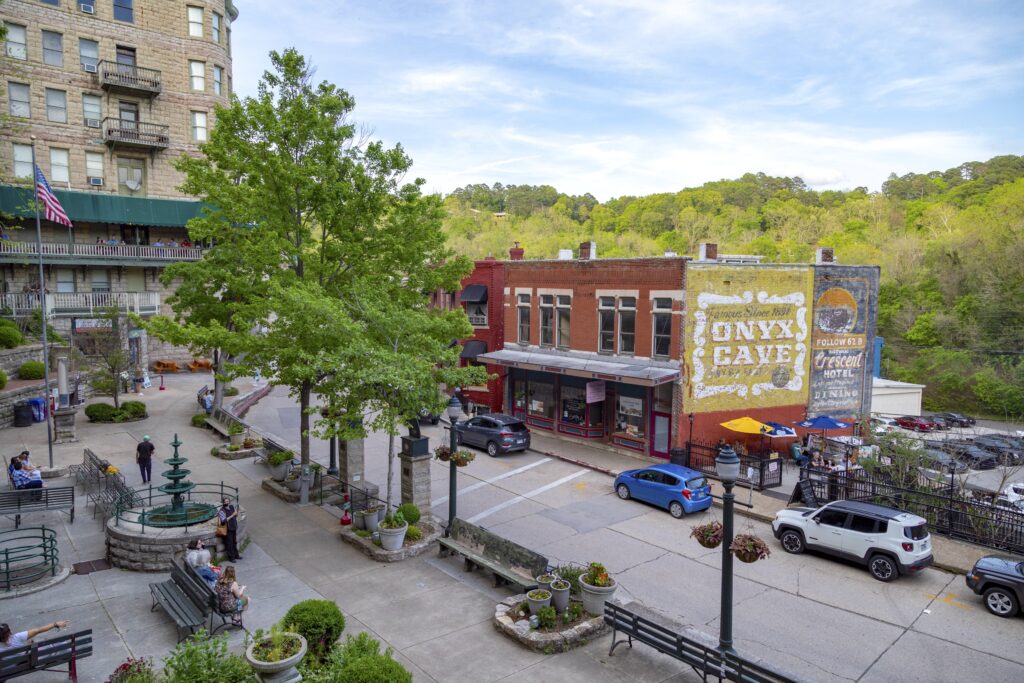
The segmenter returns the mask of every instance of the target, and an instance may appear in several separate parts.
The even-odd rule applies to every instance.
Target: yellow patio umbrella
[[[748,417],[742,417],[719,424],[731,431],[747,434],[763,435],[772,431],[770,426]]]

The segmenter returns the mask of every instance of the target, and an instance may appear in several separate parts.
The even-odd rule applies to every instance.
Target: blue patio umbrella
[[[773,429],[768,434],[769,437],[797,437],[796,433],[794,429],[776,422],[768,421],[764,422]]]
[[[810,429],[819,429],[823,430],[834,429],[844,429],[852,426],[826,415],[822,415],[814,418],[794,423],[800,427]]]

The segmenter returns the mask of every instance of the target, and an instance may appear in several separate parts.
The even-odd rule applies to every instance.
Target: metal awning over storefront
[[[566,356],[536,352],[513,351],[504,349],[476,356],[478,361],[497,364],[510,367],[645,386],[654,386],[674,381],[680,377],[680,369],[649,365],[639,362],[634,364],[608,361],[585,357]]]
[[[486,303],[488,299],[488,295],[487,286],[480,284],[471,284],[461,291],[460,298],[460,302],[467,303]]]
[[[460,358],[472,360],[476,360],[479,356],[487,351],[487,347],[486,342],[479,340],[469,340],[464,343],[463,348],[460,354]]]

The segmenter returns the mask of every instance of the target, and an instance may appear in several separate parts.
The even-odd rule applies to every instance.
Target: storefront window
[[[643,439],[645,434],[643,398],[620,396],[617,399],[616,430],[633,438]]]
[[[573,424],[582,426],[586,424],[586,392],[584,388],[578,387],[563,386],[561,389],[561,421],[568,424]]]
[[[531,381],[528,388],[528,413],[532,416],[554,419],[555,413],[554,385],[549,383],[533,382]]]
[[[524,381],[517,381],[514,385],[514,395],[513,400],[514,408],[518,411],[525,411],[526,407],[526,387]]]
[[[655,412],[672,413],[672,403],[673,383],[667,383],[654,387],[653,394],[654,404],[653,408]]]

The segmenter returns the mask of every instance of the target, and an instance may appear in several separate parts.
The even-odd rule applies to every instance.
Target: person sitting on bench
[[[244,593],[246,586],[241,586],[236,582],[235,566],[227,565],[223,569],[215,589],[220,611],[226,613],[241,613],[248,608],[250,600]],[[233,623],[241,624],[241,616],[237,614],[232,617]]]
[[[205,580],[211,589],[215,589],[218,578],[218,574],[210,567],[211,556],[210,551],[205,548],[202,539],[195,539],[188,544],[189,551],[186,554],[186,562],[191,566],[195,568],[197,574]]]
[[[64,628],[68,625],[68,621],[55,621],[45,626],[14,633],[6,623],[0,625],[0,651],[21,647],[29,644],[32,639],[41,634],[51,630]]]
[[[38,470],[29,471],[25,469],[20,457],[16,456],[12,458],[11,467],[11,477],[14,488],[20,490],[24,489],[43,488],[44,485]]]

